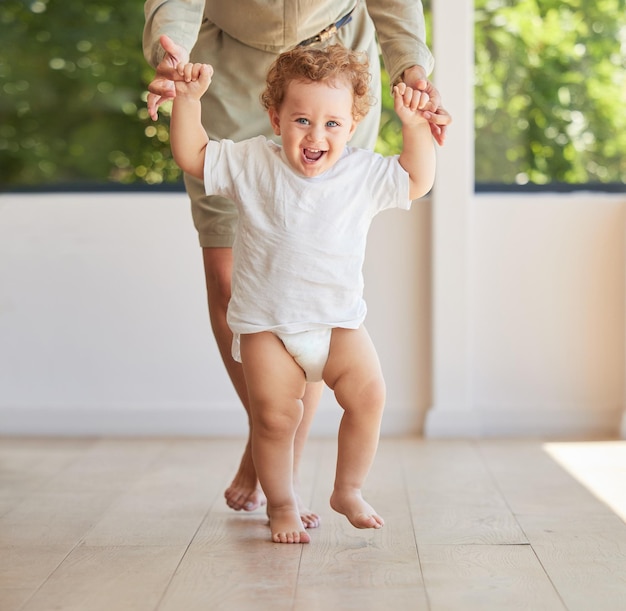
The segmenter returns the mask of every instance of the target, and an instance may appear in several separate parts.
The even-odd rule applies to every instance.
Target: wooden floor
[[[241,440],[0,439],[0,611],[333,611],[356,610],[506,611],[515,610],[624,611],[626,598],[626,442],[544,443],[537,441],[426,441],[415,439],[384,439],[366,489],[367,498],[387,520],[381,531],[358,531],[328,507],[336,449],[333,440],[310,440],[303,468],[303,495],[322,516],[322,526],[313,531],[310,545],[281,545],[270,543],[264,513],[240,514],[225,507],[223,491],[233,473],[243,444]]]

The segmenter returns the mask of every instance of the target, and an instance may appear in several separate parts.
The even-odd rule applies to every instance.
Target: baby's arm
[[[402,123],[403,147],[399,159],[401,166],[408,172],[410,180],[409,198],[413,200],[423,196],[431,189],[435,176],[435,154],[434,145],[428,121],[422,115],[423,109],[428,101],[428,95],[424,92],[412,89],[404,83],[400,83],[393,89],[394,99],[394,108]]]
[[[201,108],[200,99],[209,86],[213,72],[212,66],[205,64],[194,64],[188,63],[178,65],[177,71],[180,79],[175,81],[176,93],[173,104],[170,126],[170,141],[173,157],[180,168],[187,173],[199,179],[203,178],[204,159],[208,138],[201,122]]]

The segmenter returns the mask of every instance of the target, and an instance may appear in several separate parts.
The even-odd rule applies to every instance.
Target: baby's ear
[[[280,136],[280,120],[279,115],[276,109],[272,107],[268,108],[268,113],[271,125],[275,135]]]
[[[359,123],[359,121],[353,118],[352,121],[352,125],[350,129],[349,133],[348,142],[351,139]]]

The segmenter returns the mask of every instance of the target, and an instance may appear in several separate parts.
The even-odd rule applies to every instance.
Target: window
[[[0,10],[0,189],[47,188],[88,185],[134,185],[179,184],[181,176],[169,150],[167,116],[153,124],[145,109],[145,90],[153,74],[142,55],[143,0],[102,0],[98,1],[2,0]],[[626,0],[475,0],[475,49],[476,57],[475,118],[476,185],[478,189],[569,188],[623,189],[626,184],[626,113],[623,108],[626,89]],[[386,154],[397,152],[400,136],[387,86],[383,85],[383,112],[378,150]],[[423,1],[430,35],[430,6],[438,0]]]
[[[475,96],[475,177],[477,185],[532,187],[563,186],[623,190],[626,180],[626,113],[624,109],[626,90],[626,2],[622,0],[475,0],[475,51],[476,73]]]

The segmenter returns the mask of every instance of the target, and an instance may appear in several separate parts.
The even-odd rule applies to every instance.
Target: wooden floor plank
[[[626,524],[617,516],[608,512],[604,515],[588,515],[577,518],[573,516],[535,515],[520,515],[519,519],[532,544],[535,553],[570,611],[618,611],[626,607]]]
[[[234,610],[241,611],[267,609],[279,611],[291,609],[293,594],[296,586],[301,549],[300,545],[280,545],[271,543],[266,515],[262,509],[252,513],[234,512],[219,500],[210,511],[186,552],[159,606],[159,611],[179,611]]]
[[[404,474],[401,465],[401,450],[404,440],[381,440],[375,463],[364,487],[364,496],[385,520],[385,525],[381,530],[355,529],[344,516],[331,511],[324,515],[324,522],[318,532],[312,532],[312,544],[304,546],[294,608],[297,611],[326,611],[330,609],[376,611],[380,609],[413,610],[427,609],[426,596],[420,570],[410,513],[407,506]],[[320,455],[319,475],[314,498],[315,507],[327,505],[333,487],[336,453],[336,440],[327,440]]]
[[[542,441],[509,440],[505,441],[477,442],[486,464],[504,498],[514,514],[532,514],[565,516],[569,514],[584,515],[605,514],[607,508],[558,464],[544,449]]]
[[[542,448],[564,469],[574,478],[578,480],[585,488],[605,504],[626,522],[626,441],[606,441],[604,442],[555,442],[543,444]]]
[[[48,611],[55,609],[66,611],[153,611],[162,595],[184,552],[184,548],[146,546],[96,547],[82,545],[75,549],[26,604],[21,611]]]
[[[79,457],[53,477],[45,481],[0,518],[0,545],[30,545],[37,544],[46,546],[63,545],[71,549],[90,531],[94,523],[126,488],[141,475],[163,450],[163,442],[142,443],[111,441],[101,441],[88,447]]]
[[[274,611],[291,611],[298,575],[302,545],[279,545],[271,542],[266,513],[263,507],[253,512],[234,512],[227,507],[222,496],[218,495],[185,554],[159,606],[157,611],[205,611],[209,609],[217,611],[257,611],[262,608]],[[310,501],[310,492],[315,475],[315,441],[312,440],[304,453],[300,479],[303,498]]]
[[[618,516],[608,513],[602,516],[590,516],[520,515],[519,519],[532,545],[533,550],[570,611],[620,611],[626,607],[626,525]]]
[[[555,448],[536,440],[455,440],[383,439],[363,494],[387,521],[382,530],[358,530],[328,506],[335,470],[336,439],[310,439],[303,460],[300,489],[305,502],[322,516],[322,527],[312,530],[310,545],[272,544],[264,508],[251,513],[231,511],[222,496],[237,467],[245,440],[182,439],[18,440],[0,444],[0,498],[6,502],[0,517],[0,610],[5,611],[94,611],[118,609],[125,611],[260,611],[332,611],[393,609],[397,611],[497,611],[515,609],[567,611],[622,611],[626,597],[626,524],[619,515],[619,494],[608,495],[610,481],[622,483],[621,447],[597,446],[590,462],[590,453],[572,456],[575,446]]]
[[[27,589],[9,588],[0,588],[0,603],[2,611],[20,611],[28,600],[32,595],[34,591]]]
[[[535,611],[567,611],[565,607],[537,559],[530,545],[426,545],[420,545],[420,555],[431,611],[512,611],[516,610]]]
[[[33,593],[64,560],[68,554],[66,546],[48,546],[38,545],[36,546],[0,546],[0,590],[9,589],[29,590]]]
[[[99,521],[83,540],[86,545],[118,546],[123,545],[139,546],[144,545],[149,546],[188,545],[199,527],[208,509],[217,499],[221,500],[225,484],[224,473],[212,467],[221,460],[223,453],[219,445],[197,440],[172,441],[145,473],[136,480],[107,510]]]
[[[417,441],[406,445],[403,460],[407,474],[407,489],[414,522],[414,527],[418,545],[425,543],[452,544],[524,544],[528,541],[487,469],[474,443],[466,441]]]
[[[45,485],[61,471],[85,452],[87,448],[94,444],[94,440],[66,440],[61,443],[56,440],[33,438],[0,438],[0,516],[4,515],[22,501],[27,494]]]
[[[297,583],[301,546],[272,544],[267,536],[267,523],[261,516],[221,516],[211,515],[210,520],[214,529],[213,536],[205,530],[201,541],[194,542],[187,551],[171,582],[159,607],[158,611],[205,611],[209,609],[217,611],[257,611],[261,609],[287,611],[292,609],[294,591]]]
[[[610,507],[591,492],[546,450],[546,444],[538,441],[519,441],[514,443],[481,443],[482,452],[493,474],[525,533],[536,555],[570,611],[622,611],[626,600],[626,524]],[[618,468],[620,464],[613,464],[612,469]]]
[[[3,444],[6,461],[10,445],[14,447],[13,464],[21,460],[23,477],[33,483],[29,492],[20,486],[20,500],[0,517],[0,552],[9,564],[0,568],[0,603],[19,584],[19,594],[25,602],[53,575],[114,501],[155,459],[164,447],[161,442],[136,443],[130,440],[98,440],[79,444],[74,440],[43,440],[39,442],[25,442],[38,458],[32,461],[24,460],[23,448],[14,442]],[[2,586],[17,564],[23,566],[19,580],[14,573],[6,589]],[[47,456],[54,467],[42,468]],[[49,477],[42,476],[48,470]]]
[[[21,608],[54,571],[58,568],[68,555],[68,546],[52,546],[32,545],[30,546],[0,546],[0,610],[5,611],[13,611]]]

